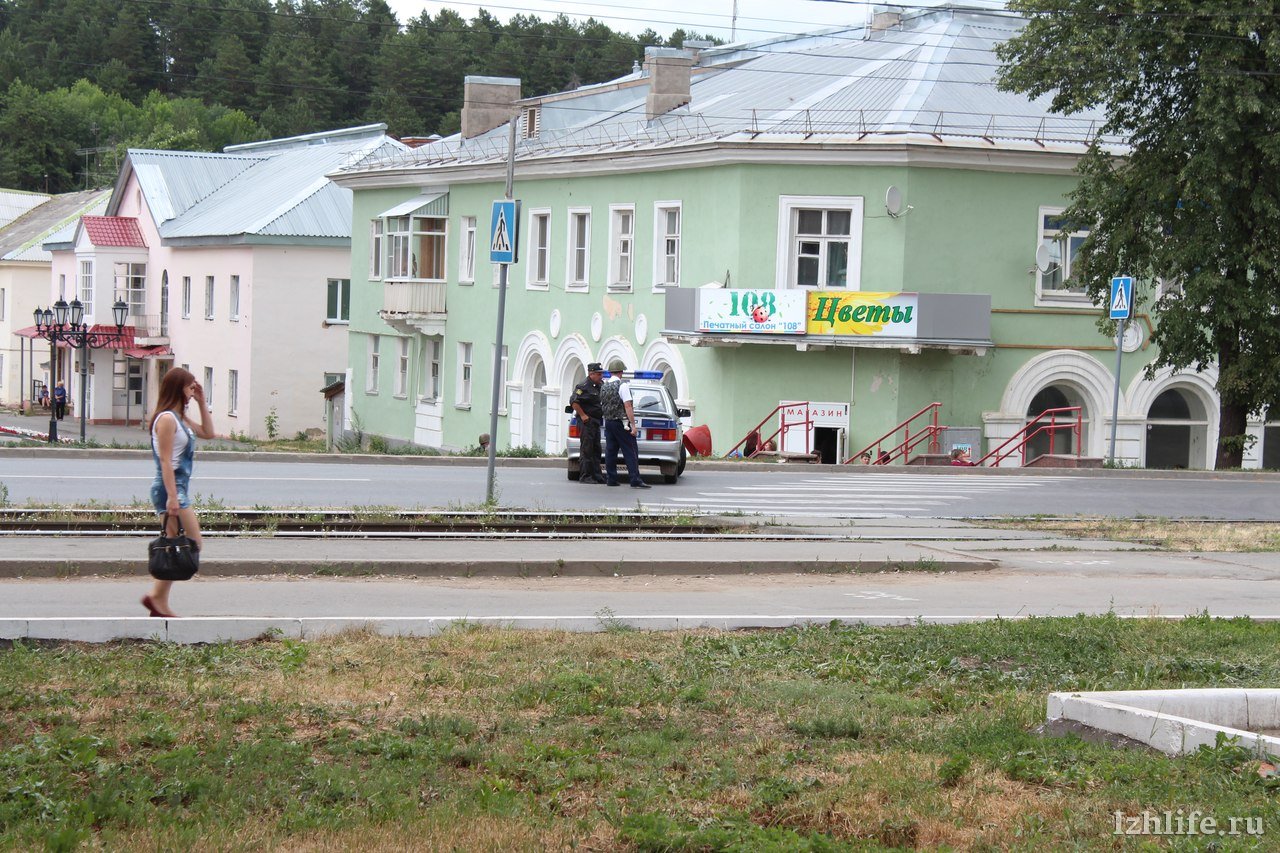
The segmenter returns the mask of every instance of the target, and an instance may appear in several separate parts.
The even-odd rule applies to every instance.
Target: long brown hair
[[[185,388],[196,380],[192,373],[182,368],[175,367],[167,371],[161,380],[156,407],[148,424],[148,429],[152,429],[157,417],[165,411],[173,411],[183,418],[186,405]]]

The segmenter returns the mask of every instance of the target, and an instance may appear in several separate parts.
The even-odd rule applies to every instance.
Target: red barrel
[[[705,425],[697,425],[685,431],[683,437],[683,443],[687,451],[694,456],[712,456],[712,438],[709,428]]]

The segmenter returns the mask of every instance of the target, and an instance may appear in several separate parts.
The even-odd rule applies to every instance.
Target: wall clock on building
[[[1137,351],[1142,346],[1144,333],[1141,325],[1133,320],[1125,324],[1124,336],[1121,345],[1123,352],[1130,353]]]

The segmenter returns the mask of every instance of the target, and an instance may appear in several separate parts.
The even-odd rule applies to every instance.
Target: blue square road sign
[[[491,224],[490,262],[498,264],[514,264],[518,260],[519,212],[519,200],[508,200],[493,201]]]
[[[1133,278],[1129,276],[1119,276],[1111,279],[1111,283],[1109,306],[1109,319],[1128,319],[1132,316],[1133,296]]]

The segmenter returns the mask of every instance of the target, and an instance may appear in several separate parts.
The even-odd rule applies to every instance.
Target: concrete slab
[[[59,640],[79,642],[100,643],[123,639],[139,639],[164,640],[166,633],[165,620],[143,616],[106,619],[88,617],[74,618],[32,618],[27,620],[27,639],[38,640]]]
[[[1214,747],[1220,735],[1237,739],[1240,745],[1263,754],[1280,755],[1280,738],[1261,733],[1280,728],[1280,689],[1183,689],[1179,690],[1061,692],[1049,694],[1046,719],[1052,721],[1065,719],[1141,742],[1170,755],[1181,755],[1196,751],[1201,746]]]
[[[303,639],[302,620],[297,619],[195,617],[189,618],[165,619],[166,631],[163,639],[180,644],[211,643],[251,640],[277,630],[282,638]]]
[[[0,639],[7,640],[23,639],[27,637],[28,629],[28,619],[0,619]]]

